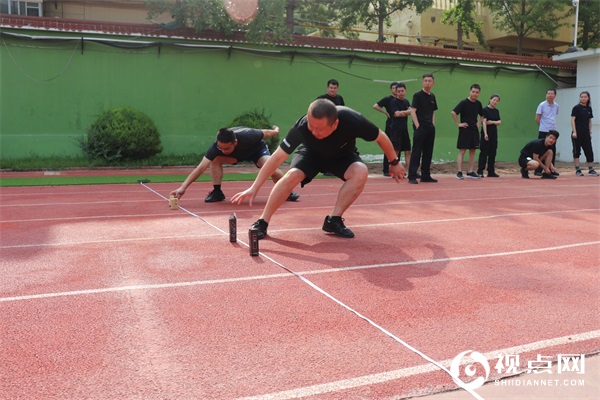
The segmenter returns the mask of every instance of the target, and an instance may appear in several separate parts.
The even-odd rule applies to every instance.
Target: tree
[[[457,0],[456,4],[445,12],[441,21],[444,24],[457,25],[457,48],[462,50],[464,46],[463,39],[463,34],[469,39],[471,32],[475,34],[479,43],[484,44],[484,36],[481,28],[483,23],[475,19],[476,12],[475,1],[473,0]]]
[[[384,34],[384,24],[389,27],[390,25],[390,15],[397,11],[403,10],[407,8],[414,8],[419,15],[433,4],[433,0],[336,0],[336,7],[340,12],[341,17],[339,21],[339,27],[342,32],[347,32],[360,23],[364,24],[367,29],[372,29],[376,24],[378,33],[378,37],[377,41],[381,42],[385,41]]]
[[[247,40],[257,42],[266,42],[276,40],[289,40],[294,32],[299,19],[308,21],[308,25],[319,25],[314,29],[320,29],[323,36],[334,36],[334,30],[326,28],[329,22],[317,22],[321,21],[333,21],[337,19],[335,8],[330,6],[336,0],[259,0],[259,7],[257,15],[253,20],[243,24],[236,24],[228,15],[222,0],[179,0],[174,2],[170,0],[146,0],[146,4],[149,10],[148,20],[167,12],[174,17],[173,26],[192,26],[198,31],[209,29],[228,35],[235,31],[244,31]]]
[[[517,55],[521,55],[523,48],[523,39],[535,33],[552,38],[555,38],[560,27],[569,23],[565,22],[565,7],[571,4],[571,0],[484,0],[484,6],[488,7],[494,14],[494,25],[497,29],[509,33],[515,32],[518,38],[517,49]],[[570,9],[566,14],[573,13]]]
[[[600,6],[597,0],[580,0],[579,6],[578,23],[578,45],[584,49],[600,47]]]
[[[285,13],[286,2],[291,0],[260,0],[258,13],[252,21],[242,25],[235,23],[229,16],[223,4],[223,0],[180,0],[173,2],[169,0],[146,0],[146,5],[149,10],[148,19],[151,19],[163,13],[168,12],[172,15],[177,25],[194,27],[198,32],[209,28],[229,35],[236,30],[246,31],[246,38],[250,41],[262,42],[273,40],[283,40],[289,38],[289,34],[286,28]]]

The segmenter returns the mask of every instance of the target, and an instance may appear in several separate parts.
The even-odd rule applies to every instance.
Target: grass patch
[[[26,177],[22,178],[18,177],[0,178],[0,187],[40,186],[88,185],[101,184],[138,184],[138,180],[150,180],[150,183],[181,183],[186,179],[187,175],[143,175],[121,176],[58,176]],[[252,181],[256,178],[256,174],[250,174],[246,173],[242,174],[232,173],[224,174],[223,181]],[[204,173],[196,182],[211,182],[211,176]]]

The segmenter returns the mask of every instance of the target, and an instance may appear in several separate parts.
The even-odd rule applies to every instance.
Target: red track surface
[[[397,185],[390,178],[371,177],[363,194],[344,216],[357,237],[349,240],[325,234],[320,228],[324,218],[331,210],[341,181],[320,179],[300,190],[300,202],[284,204],[270,223],[268,238],[260,242],[261,257],[248,256],[246,229],[259,215],[271,185],[263,189],[254,207],[203,203],[210,186],[207,182],[193,185],[179,204],[191,212],[169,210],[166,198],[174,184],[15,188],[1,188],[0,333],[0,399],[227,399],[249,397],[265,398],[388,399],[433,393],[457,387],[450,376],[404,344],[449,367],[450,360],[469,348],[488,355],[492,369],[489,379],[498,379],[493,359],[498,353],[521,354],[521,368],[540,354],[556,359],[558,354],[592,354],[600,350],[599,286],[600,211],[600,178],[561,176],[557,181],[524,180],[514,176],[473,181],[441,176],[439,184]],[[397,341],[287,270],[296,271],[323,291],[394,335]],[[228,216],[237,213],[239,243],[228,243]],[[225,182],[223,188],[228,197],[248,186],[246,182]]]

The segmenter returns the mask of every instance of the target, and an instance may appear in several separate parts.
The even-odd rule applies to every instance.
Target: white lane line
[[[148,290],[183,287],[232,283],[250,281],[283,278],[290,278],[295,277],[287,273],[273,274],[254,276],[197,281],[191,281],[172,283],[137,285],[93,289],[26,295],[7,297],[0,297],[0,302],[9,302],[38,299],[86,295],[115,292],[142,290]],[[531,253],[555,251],[588,246],[600,245],[600,241],[594,241],[592,242],[581,242],[556,246],[495,253],[487,253],[476,255],[430,259],[415,260],[392,263],[385,263],[346,267],[304,271],[296,273],[302,275],[311,275],[329,273],[339,273],[349,271],[391,267],[440,263],[474,259],[511,256]]]
[[[498,219],[508,217],[548,215],[553,214],[572,213],[595,212],[600,211],[600,209],[574,209],[564,210],[531,212],[517,213],[497,214],[481,216],[441,219],[393,222],[373,224],[348,225],[354,228],[362,227],[396,226],[451,222],[493,219]],[[0,246],[0,249],[20,248],[79,245],[92,244],[143,241],[179,239],[203,237],[222,236],[217,234],[205,234],[201,235],[171,236],[135,238],[109,239],[104,240],[71,242],[45,243],[37,243],[18,245],[12,245]],[[288,228],[286,229],[274,229],[270,232],[281,232],[304,231],[320,230],[320,228]],[[180,207],[185,212],[196,217],[201,218],[194,213]],[[207,222],[211,226],[217,229],[221,234],[225,234],[226,232]]]
[[[239,398],[236,400],[281,400],[307,397],[365,386],[373,385],[426,373],[440,370],[434,364],[423,364],[417,366],[368,375],[321,384],[314,385],[267,394]],[[600,338],[600,330],[559,337],[508,348],[495,350],[483,354],[487,360],[492,360],[498,357],[499,354],[504,354],[517,355],[537,350],[562,345],[596,339]],[[439,362],[446,367],[449,368],[453,360],[449,359]]]

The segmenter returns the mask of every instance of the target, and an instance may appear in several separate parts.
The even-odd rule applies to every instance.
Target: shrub
[[[160,135],[153,121],[145,113],[126,107],[117,107],[102,113],[87,131],[87,140],[80,140],[80,146],[87,156],[93,158],[102,158],[108,160],[139,160],[151,157],[162,151]]]
[[[227,127],[243,126],[258,129],[271,129],[273,125],[270,120],[271,116],[265,114],[265,110],[254,109],[254,110],[243,113],[237,116]],[[272,154],[278,147],[280,140],[279,136],[274,136],[265,140],[269,149]]]

